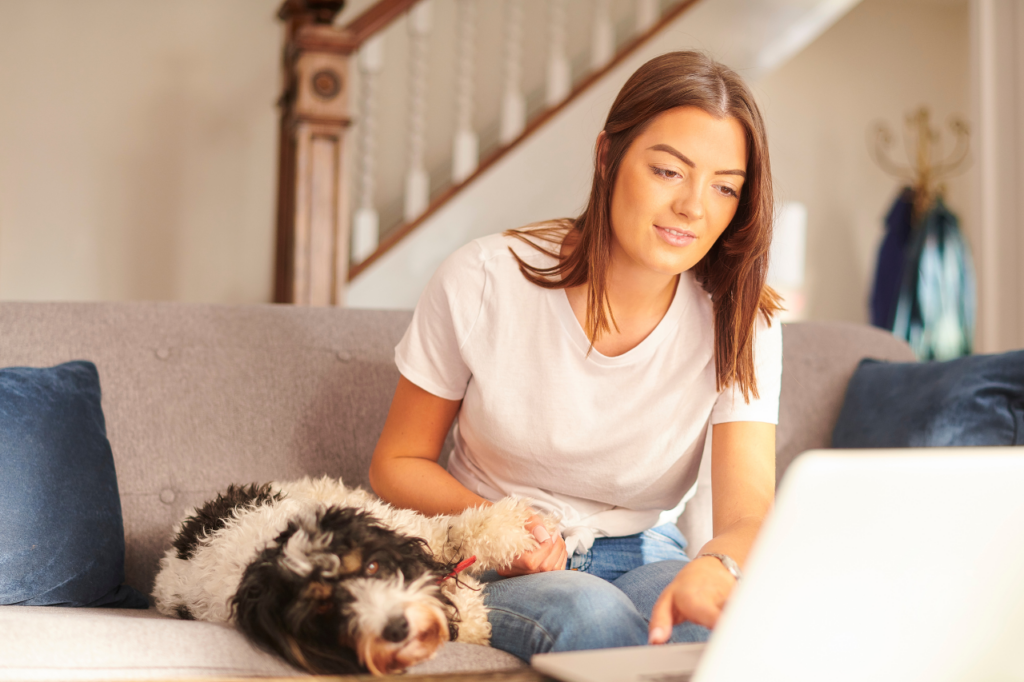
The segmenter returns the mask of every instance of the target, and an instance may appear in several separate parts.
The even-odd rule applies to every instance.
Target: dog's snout
[[[400,642],[405,640],[409,633],[409,624],[404,614],[390,618],[382,633],[384,640],[391,642]]]

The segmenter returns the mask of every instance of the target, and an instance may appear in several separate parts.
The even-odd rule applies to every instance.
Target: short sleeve
[[[777,319],[769,326],[760,315],[755,335],[754,357],[755,373],[759,397],[752,396],[749,403],[745,402],[742,392],[736,383],[720,393],[712,412],[711,423],[715,424],[727,422],[748,421],[778,424],[782,366],[782,339],[781,322]]]
[[[472,331],[481,310],[487,279],[480,246],[475,241],[456,251],[444,261],[430,280],[417,303],[411,323],[395,350],[395,362],[401,374],[414,384],[439,397],[450,400],[463,399],[472,372],[461,352]]]

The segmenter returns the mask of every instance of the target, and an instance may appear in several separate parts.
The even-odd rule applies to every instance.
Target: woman
[[[771,320],[779,301],[765,284],[772,215],[772,191],[765,127],[753,98],[737,74],[699,53],[681,52],[660,56],[641,67],[622,88],[597,139],[593,187],[587,209],[579,216],[476,240],[448,258],[427,286],[395,357],[402,375],[369,471],[372,487],[385,500],[429,514],[453,513],[513,494],[531,499],[537,509],[560,518],[561,536],[551,538],[535,518],[528,526],[541,543],[487,583],[486,597],[493,629],[492,644],[526,659],[537,652],[704,639],[720,614],[774,495],[774,438],[781,367],[781,331]],[[685,494],[693,487],[708,432],[711,440],[714,536],[690,562],[675,522]],[[437,463],[445,436],[456,417],[455,447],[446,470]]]

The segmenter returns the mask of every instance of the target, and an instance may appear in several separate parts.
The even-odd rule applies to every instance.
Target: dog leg
[[[526,522],[537,513],[526,501],[508,496],[490,506],[472,508],[452,517],[435,517],[435,529],[433,536],[444,543],[441,556],[450,561],[476,556],[476,562],[470,570],[474,573],[509,566],[516,557],[539,546],[535,537],[525,529]],[[545,526],[551,536],[558,532],[557,526],[551,519],[545,518]]]
[[[490,645],[491,627],[487,614],[488,610],[484,604],[481,585],[474,577],[461,574],[457,580],[453,579],[444,582],[441,587],[442,591],[451,602],[458,616],[458,635],[455,641],[474,644]],[[448,614],[450,618],[455,614]]]

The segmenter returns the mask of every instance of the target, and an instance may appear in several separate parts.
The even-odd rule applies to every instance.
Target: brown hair
[[[714,321],[716,384],[718,390],[737,382],[745,398],[758,397],[753,356],[754,326],[759,312],[770,326],[773,313],[781,309],[779,296],[765,284],[774,211],[772,182],[765,125],[751,92],[735,72],[700,52],[675,52],[656,57],[639,68],[624,85],[611,108],[604,129],[604,143],[595,151],[595,174],[587,208],[575,220],[564,219],[505,232],[544,252],[551,253],[534,240],[560,245],[568,228],[576,231],[577,244],[568,256],[559,256],[559,264],[546,268],[529,265],[512,251],[525,278],[542,287],[556,289],[589,284],[585,330],[592,344],[615,324],[605,286],[613,239],[610,219],[612,194],[620,164],[631,144],[660,113],[679,107],[694,106],[718,118],[734,118],[745,128],[747,147],[747,175],[735,217],[709,251],[694,267],[695,278],[712,298]]]

